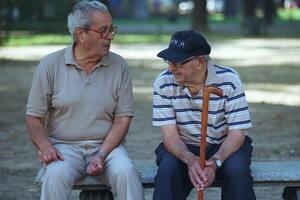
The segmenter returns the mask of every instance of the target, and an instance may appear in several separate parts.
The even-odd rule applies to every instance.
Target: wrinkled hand
[[[205,175],[200,166],[199,161],[199,157],[195,155],[191,155],[188,160],[187,163],[188,168],[188,172],[190,179],[190,180],[194,186],[197,190],[203,190],[204,188],[204,184],[207,180],[206,176]]]
[[[87,174],[94,176],[101,174],[104,170],[104,159],[98,156],[95,156],[91,161],[88,166],[86,170]]]
[[[48,164],[52,162],[52,161],[56,161],[59,160],[63,161],[64,159],[63,155],[54,147],[52,145],[48,147],[44,149],[43,149],[38,152],[40,161],[45,164]]]
[[[205,169],[203,171],[205,175],[205,176],[207,179],[205,183],[204,184],[204,188],[206,188],[210,186],[214,180],[215,178],[217,168],[214,162],[214,161],[210,160],[212,161],[206,161],[205,165]]]

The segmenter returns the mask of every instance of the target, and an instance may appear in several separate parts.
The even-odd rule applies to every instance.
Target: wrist
[[[188,151],[187,151],[184,157],[184,160],[183,160],[186,165],[187,163],[187,165],[193,161],[195,156],[194,154]]]
[[[45,144],[40,146],[36,149],[38,149],[38,152],[42,152],[46,151],[53,146],[52,145],[50,142],[49,144]]]
[[[213,155],[210,159],[213,163],[214,161],[214,164],[216,168],[216,169],[220,169],[222,167],[223,163],[223,161],[218,158],[214,156]]]
[[[107,156],[107,154],[101,151],[100,151],[95,155],[98,157],[104,160],[105,160],[105,159]]]

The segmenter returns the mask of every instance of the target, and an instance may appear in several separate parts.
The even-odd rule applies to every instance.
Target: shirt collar
[[[73,49],[75,44],[73,41],[72,45],[68,46],[65,51],[64,55],[65,61],[65,65],[70,65],[74,66],[78,68],[80,68],[76,63],[75,58],[74,60]],[[107,56],[103,56],[99,62],[97,63],[96,67],[103,66],[109,66],[111,62],[111,55],[109,51],[109,54]]]
[[[214,84],[217,79],[216,71],[215,70],[214,64],[210,59],[207,64],[207,78],[205,84],[206,86]]]

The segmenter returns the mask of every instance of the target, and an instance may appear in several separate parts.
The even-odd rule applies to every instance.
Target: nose
[[[107,37],[108,40],[113,40],[114,38],[114,36],[110,31]]]

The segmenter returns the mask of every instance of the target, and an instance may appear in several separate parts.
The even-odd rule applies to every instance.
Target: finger
[[[98,168],[93,167],[91,171],[91,174],[94,175],[99,175],[101,172],[102,171]]]
[[[49,162],[50,158],[51,157],[47,155],[49,154],[45,154],[44,156],[43,154],[42,160],[45,162]]]
[[[56,152],[57,151],[50,151],[49,154],[52,160],[58,160],[58,158]]]
[[[207,181],[206,175],[204,174],[203,169],[202,171],[200,167],[198,168],[196,168],[197,175],[201,178],[200,179],[204,181],[204,182]]]
[[[190,170],[189,173],[189,177],[191,182],[195,188],[198,188],[198,185],[196,181],[192,172]]]
[[[86,170],[87,174],[90,174],[91,172],[90,165],[88,165]]]
[[[57,150],[56,149],[56,153],[59,160],[63,161],[64,160],[64,156]]]
[[[213,170],[209,167],[207,167],[206,169],[205,167],[204,173],[206,174],[207,180],[204,184],[204,188],[208,187],[213,181],[215,177],[215,174]]]
[[[206,167],[208,167],[214,164],[214,162],[212,161],[206,161],[205,164]]]
[[[193,178],[195,181],[196,187],[198,187],[198,188],[202,186],[203,184],[201,179],[200,176],[199,176],[197,171],[196,168],[192,167],[191,170]]]

